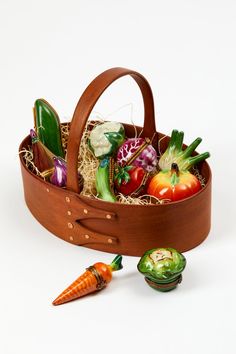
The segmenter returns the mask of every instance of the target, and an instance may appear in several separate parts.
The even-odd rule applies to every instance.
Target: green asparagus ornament
[[[184,256],[173,248],[156,248],[148,251],[142,256],[139,262],[137,267],[140,273],[142,273],[145,277],[146,282],[153,288],[162,292],[166,292],[171,290],[175,288],[181,282],[182,278],[182,273],[186,265],[186,260]]]
[[[64,151],[62,145],[61,137],[60,122],[59,117],[57,113],[54,109],[46,100],[42,99],[38,99],[35,101],[34,110],[35,126],[37,134],[41,142],[56,156],[64,158],[65,156]]]

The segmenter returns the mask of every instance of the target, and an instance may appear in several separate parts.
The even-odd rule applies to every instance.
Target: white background
[[[168,0],[164,1],[112,0],[22,1],[0,0],[0,44],[1,176],[0,312],[0,352],[4,354],[93,353],[141,353],[145,351],[166,354],[205,353],[212,354],[235,353],[235,255],[236,251],[235,204],[235,162],[236,76],[236,2],[228,0]],[[156,117],[158,130],[168,134],[175,128],[185,131],[185,142],[189,143],[198,136],[204,138],[198,152],[211,151],[210,162],[213,172],[213,196],[212,229],[208,239],[199,247],[185,254],[188,263],[181,286],[175,291],[165,294],[156,292],[149,288],[136,270],[138,258],[124,257],[124,269],[116,274],[110,286],[99,294],[57,307],[51,306],[51,301],[87,267],[97,261],[111,262],[113,255],[74,246],[60,240],[49,233],[33,218],[25,205],[17,150],[20,142],[33,125],[32,108],[35,98],[44,97],[57,109],[62,121],[71,116],[78,99],[91,80],[102,71],[113,66],[122,66],[137,70],[147,77],[153,89],[156,106]],[[105,116],[124,105],[133,103],[133,117],[136,123],[142,123],[142,102],[137,88],[130,78],[123,78],[108,91],[95,108]],[[131,113],[129,106],[114,115],[117,120],[129,121]]]

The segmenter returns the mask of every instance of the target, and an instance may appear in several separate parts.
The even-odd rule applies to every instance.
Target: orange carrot
[[[111,264],[109,265],[99,262],[94,264],[94,265],[87,268],[85,272],[78,278],[67,288],[51,303],[54,305],[59,305],[81,297],[93,292],[103,289],[112,279],[112,272],[122,269],[122,256],[117,255]]]

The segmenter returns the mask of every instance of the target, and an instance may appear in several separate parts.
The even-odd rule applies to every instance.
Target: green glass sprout
[[[165,292],[174,289],[182,279],[181,275],[186,265],[186,260],[184,256],[173,248],[156,248],[148,251],[142,256],[137,266],[140,273],[142,273],[145,277],[145,279],[149,285],[157,290]]]

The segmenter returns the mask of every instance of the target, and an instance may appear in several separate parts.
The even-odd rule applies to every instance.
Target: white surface
[[[0,0],[1,65],[0,69],[1,103],[1,230],[0,265],[1,282],[0,297],[0,352],[4,354],[95,353],[142,353],[146,350],[166,354],[205,353],[212,354],[235,353],[235,206],[235,158],[236,74],[235,23],[236,5],[234,0],[210,1],[171,0],[165,1],[90,1],[18,1]],[[88,297],[60,307],[53,307],[50,302],[91,263],[98,261],[110,262],[112,255],[73,246],[53,236],[37,223],[25,206],[17,151],[19,143],[28,133],[33,123],[31,108],[36,97],[45,97],[57,110],[62,118],[71,116],[78,99],[91,80],[102,71],[113,66],[125,66],[140,71],[150,81],[155,97],[158,130],[168,134],[173,128],[184,129],[187,144],[200,135],[203,139],[199,152],[209,150],[212,156],[209,162],[213,171],[213,196],[212,229],[208,239],[199,247],[185,254],[188,264],[183,276],[183,283],[177,290],[167,294],[157,293],[147,286],[136,268],[138,258],[124,257],[124,270],[115,274],[114,280],[107,289],[93,297]],[[138,89],[130,79],[124,78],[111,88],[98,103],[96,110],[105,115],[128,103],[133,103],[135,123],[142,123],[142,105]],[[130,120],[130,106],[115,114],[117,120]]]

